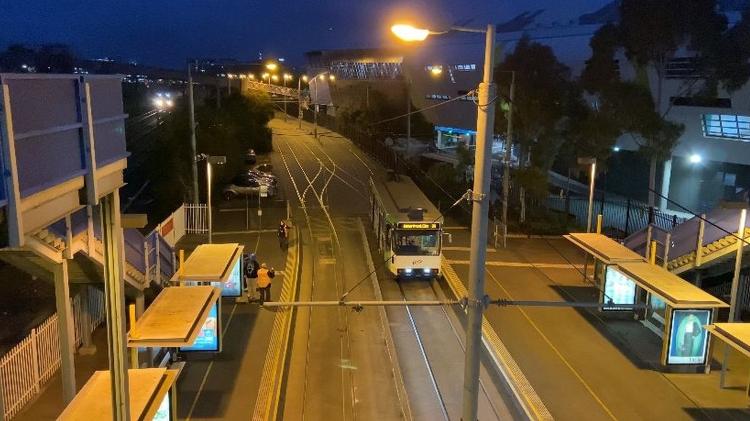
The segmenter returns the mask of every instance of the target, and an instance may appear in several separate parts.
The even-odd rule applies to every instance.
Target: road
[[[341,419],[387,420],[410,419],[428,420],[460,418],[462,389],[463,363],[464,358],[462,328],[451,309],[402,307],[385,309],[371,307],[359,312],[344,307],[312,308],[301,307],[297,310],[283,402],[282,419]],[[373,239],[369,233],[368,220],[369,199],[367,185],[369,177],[384,178],[385,171],[346,140],[321,128],[320,140],[314,140],[307,122],[300,131],[295,120],[283,121],[277,118],[272,123],[277,174],[288,173],[280,182],[290,199],[296,196],[294,218],[302,233],[303,266],[299,300],[338,300],[348,292],[347,299],[373,300],[380,296],[388,300],[421,299],[437,299],[438,288],[427,282],[398,285],[384,270],[383,264],[370,249]],[[483,369],[483,390],[480,400],[481,419],[509,419],[517,415],[507,395],[498,392],[492,377]]]
[[[486,316],[554,417],[559,420],[704,419],[748,419],[747,402],[742,390],[718,388],[718,375],[663,373],[657,366],[662,341],[627,314],[602,314],[598,311],[567,308],[504,308],[490,307]],[[509,239],[507,249],[489,250],[486,271],[486,292],[493,298],[590,302],[598,300],[598,290],[583,281],[581,274],[582,255],[564,239]],[[445,253],[460,277],[465,281],[468,272],[468,229],[454,230],[452,250]],[[736,373],[733,384],[746,382],[745,374]]]

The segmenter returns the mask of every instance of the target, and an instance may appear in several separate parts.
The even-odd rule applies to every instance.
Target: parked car
[[[261,172],[254,169],[249,169],[251,170],[247,170],[246,174],[260,180],[265,180],[270,183],[274,185],[276,185],[278,180],[276,176],[272,174]]]
[[[248,174],[239,174],[232,179],[231,183],[225,186],[222,193],[225,200],[230,200],[238,196],[259,196],[264,190],[270,198],[276,194],[276,187],[270,182],[264,179],[260,179]]]
[[[248,150],[245,155],[245,160],[246,164],[254,165],[257,161],[257,157],[256,152],[252,149],[248,149]]]
[[[270,163],[261,163],[256,165],[251,168],[252,170],[268,174],[273,174],[273,165]]]

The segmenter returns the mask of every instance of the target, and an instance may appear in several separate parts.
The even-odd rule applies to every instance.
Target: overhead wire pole
[[[486,26],[486,41],[483,82],[479,84],[477,115],[477,133],[473,191],[472,196],[473,207],[472,214],[471,241],[467,309],[468,307],[463,398],[463,420],[468,421],[477,420],[481,342],[482,333],[481,328],[485,303],[484,272],[485,267],[488,218],[492,138],[493,139],[495,87],[493,83],[493,75],[495,44],[495,28],[492,23]]]
[[[194,60],[188,60],[188,86],[189,108],[190,125],[191,135],[191,147],[192,165],[193,203],[198,204],[199,202],[199,194],[198,178],[197,159],[196,134],[195,130],[196,128],[194,110],[194,96],[193,89],[192,68],[194,64]]]

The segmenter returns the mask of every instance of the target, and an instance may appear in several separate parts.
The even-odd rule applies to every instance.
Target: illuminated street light
[[[270,62],[268,63],[267,63],[265,67],[269,70],[272,71],[276,70],[278,67],[278,65],[276,63]]]
[[[308,82],[308,79],[307,75],[303,75],[302,74],[301,79],[303,82]]]
[[[702,161],[702,157],[698,154],[691,154],[689,158],[689,162],[693,164],[697,164],[701,162]]]
[[[253,80],[255,79],[255,75],[252,73],[250,73],[246,76],[248,76],[248,78]]]
[[[244,74],[240,74],[239,77],[241,79],[245,79],[246,77],[246,75]]]
[[[268,73],[263,73],[261,77],[263,78],[261,79],[266,79],[270,77],[270,74]]]
[[[430,30],[424,29],[416,28],[410,25],[404,24],[396,24],[391,27],[391,31],[399,38],[404,41],[408,42],[423,41],[430,35]]]
[[[480,363],[480,356],[482,336],[482,324],[485,298],[484,277],[485,268],[489,202],[491,164],[495,103],[495,86],[493,82],[496,28],[492,23],[481,29],[461,27],[450,27],[451,31],[478,33],[485,35],[485,43],[483,77],[477,91],[477,124],[473,188],[469,191],[472,204],[471,240],[468,290],[466,310],[467,314],[466,324],[462,420],[476,420],[478,407]],[[399,38],[408,42],[423,41],[431,34],[442,34],[447,32],[432,32],[427,29],[421,29],[405,24],[396,24],[391,27],[391,31]]]
[[[441,74],[442,74],[443,71],[442,66],[431,66],[430,71],[433,76],[437,76]]]
[[[271,76],[271,79],[275,82],[277,82],[279,79],[278,75],[275,74]]]
[[[290,74],[286,73],[283,76],[284,80],[290,80],[294,77]]]
[[[335,81],[336,79],[335,75],[331,74],[329,76],[329,80],[331,81]]]

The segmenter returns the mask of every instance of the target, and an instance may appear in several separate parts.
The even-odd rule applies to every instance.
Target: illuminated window
[[[429,94],[425,95],[426,100],[427,99],[434,100],[448,100],[452,98],[448,95],[438,94]]]
[[[750,117],[746,116],[722,114],[704,114],[702,118],[703,134],[707,137],[716,137],[737,140],[746,142],[750,142]]]
[[[472,71],[476,71],[476,64],[457,64],[453,66],[453,69],[457,71],[467,71],[465,72]]]

